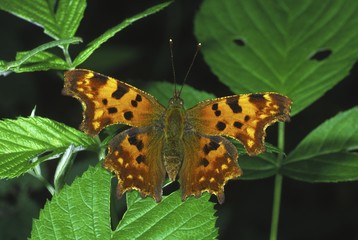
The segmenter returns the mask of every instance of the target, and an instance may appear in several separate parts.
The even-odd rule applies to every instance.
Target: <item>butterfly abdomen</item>
[[[164,165],[169,177],[171,181],[175,180],[181,166],[183,160],[184,152],[184,148],[182,138],[183,138],[185,121],[185,110],[181,107],[173,107],[169,106],[165,113],[164,120],[164,134],[163,157]]]

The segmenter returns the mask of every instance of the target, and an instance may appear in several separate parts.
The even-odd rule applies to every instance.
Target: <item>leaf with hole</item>
[[[358,57],[358,31],[354,30],[358,24],[358,2],[354,0],[334,1],[262,1],[258,0],[246,1],[229,0],[225,1],[205,0],[201,6],[195,20],[195,34],[203,46],[202,51],[205,59],[213,71],[225,85],[229,86],[234,93],[247,93],[267,91],[275,91],[289,96],[293,101],[292,115],[296,114],[311,104],[344,78],[349,72]]]

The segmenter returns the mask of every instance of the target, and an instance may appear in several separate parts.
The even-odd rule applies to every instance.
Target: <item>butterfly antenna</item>
[[[173,75],[174,89],[174,95],[178,94],[177,93],[176,86],[177,85],[176,82],[176,76],[174,64],[173,49],[173,40],[171,39],[169,39],[170,55],[172,70]]]
[[[183,81],[183,84],[180,90],[178,95],[180,96],[181,92],[186,81],[188,77],[189,73],[190,72],[192,67],[199,52],[201,47],[201,43],[198,43],[197,46],[196,50],[190,65]]]

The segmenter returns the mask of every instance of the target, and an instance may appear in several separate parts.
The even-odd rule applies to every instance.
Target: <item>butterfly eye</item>
[[[183,100],[179,97],[172,97],[169,101],[169,105],[172,106],[180,106],[180,107],[184,105],[184,104]]]

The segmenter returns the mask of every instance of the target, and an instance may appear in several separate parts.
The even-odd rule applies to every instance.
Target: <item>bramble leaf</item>
[[[25,118],[21,117],[15,120],[4,120],[0,121],[0,178],[14,178],[26,172],[43,161],[59,157],[71,144],[75,147],[74,153],[86,149],[97,147],[98,144],[95,139],[88,136],[82,132],[52,120],[40,117],[33,117]]]
[[[71,186],[65,186],[60,193],[54,195],[52,199],[46,203],[45,207],[40,213],[39,219],[34,220],[31,236],[32,239],[76,239],[80,238],[87,239],[110,239],[111,231],[111,227],[109,214],[110,210],[110,183],[111,177],[109,173],[99,165],[95,167],[91,167],[80,177],[75,180]]]
[[[228,85],[235,94],[273,91],[288,95],[293,101],[292,116],[298,113],[318,99],[326,92],[347,76],[358,57],[358,32],[356,27],[358,23],[358,2],[354,0],[332,1],[327,0],[319,1],[262,1],[258,0],[246,1],[229,0],[225,1],[205,0],[202,4],[195,21],[195,33],[198,39],[203,44],[202,50],[205,60],[223,84]]]

